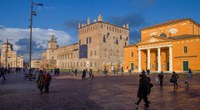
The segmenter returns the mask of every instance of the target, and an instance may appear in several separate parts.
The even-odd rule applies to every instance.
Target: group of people
[[[55,68],[54,71],[54,75],[56,76],[60,74],[60,69],[59,68]],[[53,70],[50,71],[53,72]]]
[[[44,71],[40,70],[39,72],[39,76],[37,82],[37,86],[40,90],[40,93],[43,94],[43,90],[45,87],[45,93],[49,93],[49,88],[51,80],[52,79],[50,73],[48,72],[45,73]]]
[[[145,73],[145,70],[142,70],[141,74],[139,76],[139,84],[137,96],[140,99],[135,103],[137,108],[137,106],[138,106],[142,99],[143,99],[145,103],[144,107],[145,105],[145,108],[149,108],[150,100],[149,102],[148,97],[149,93],[150,95],[151,89],[153,86],[153,84],[151,82],[151,78],[149,77],[150,71],[151,70],[147,70]],[[172,83],[173,83],[174,87],[175,88],[173,89],[178,88],[178,80],[179,76],[174,70],[171,76],[170,81]],[[160,83],[160,87],[164,86],[163,85],[163,81],[164,77],[163,72],[162,70],[158,75],[158,79]],[[191,78],[192,78],[192,72],[190,68],[188,71],[188,77]]]
[[[86,79],[86,76],[88,72],[89,74],[89,79],[93,79],[94,77],[94,75],[92,69],[89,69],[89,73],[87,69],[84,69],[82,72],[82,79]]]

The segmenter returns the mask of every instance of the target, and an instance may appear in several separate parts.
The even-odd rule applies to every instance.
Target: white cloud
[[[67,33],[63,31],[51,29],[45,29],[37,28],[33,28],[33,32],[32,39],[37,45],[37,47],[38,49],[42,47],[42,48],[46,48],[50,39],[50,37],[53,33],[56,38],[58,44],[62,46],[63,45],[70,44],[71,36]],[[29,44],[29,42],[24,42],[26,43],[24,44],[17,45],[16,43],[21,39],[30,39],[30,30],[29,28],[25,29],[19,28],[7,28],[1,25],[0,24],[1,29],[0,27],[0,40],[4,42],[6,42],[6,39],[13,39],[8,41],[13,44],[14,44],[14,50],[18,51],[18,50],[22,49],[26,49],[28,48],[24,46],[30,46],[25,44]],[[27,53],[19,53],[17,54],[22,54],[26,55],[23,57],[29,56],[24,54],[29,54]],[[38,54],[42,54],[40,53],[33,53],[34,55]]]

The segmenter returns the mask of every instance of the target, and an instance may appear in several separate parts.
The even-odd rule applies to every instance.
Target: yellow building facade
[[[186,18],[184,19],[172,20],[164,23],[144,28],[141,31],[141,41],[135,44],[126,46],[124,48],[124,69],[126,72],[129,68],[130,69],[134,71],[139,72],[143,70],[149,69],[152,71],[158,71],[156,72],[164,71],[168,71],[170,72],[175,71],[179,72],[186,71],[190,68],[195,71],[199,71],[200,69],[200,25],[196,22],[190,18]]]

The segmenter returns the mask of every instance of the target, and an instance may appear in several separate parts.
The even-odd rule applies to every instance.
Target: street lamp
[[[31,74],[31,61],[32,57],[31,59],[32,55],[31,57],[32,51],[32,25],[33,19],[33,15],[36,16],[37,15],[35,10],[34,12],[33,9],[34,4],[35,5],[39,6],[43,6],[43,4],[37,4],[32,1],[34,0],[31,0],[31,6],[30,19],[30,52],[29,56],[30,54],[29,59],[29,67],[30,65],[29,69],[30,67],[29,74],[30,76]]]

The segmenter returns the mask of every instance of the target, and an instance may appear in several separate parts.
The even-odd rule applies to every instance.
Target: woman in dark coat
[[[39,77],[37,83],[37,85],[40,90],[41,94],[43,93],[43,89],[45,85],[45,75],[44,75],[42,70],[40,70]]]
[[[148,108],[149,107],[149,103],[147,95],[148,95],[148,84],[146,80],[143,76],[142,74],[139,75],[140,79],[139,82],[139,86],[137,96],[139,99],[137,103],[135,103],[137,107],[138,106],[142,99],[143,99],[145,103],[145,107]]]

